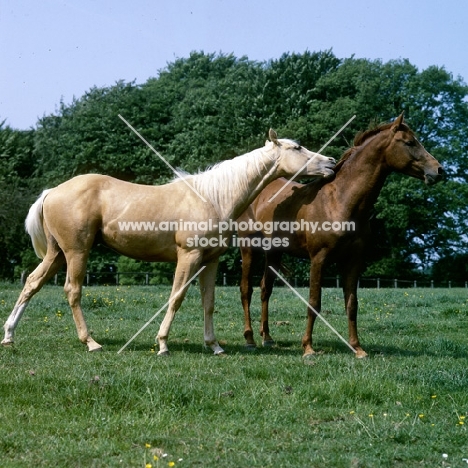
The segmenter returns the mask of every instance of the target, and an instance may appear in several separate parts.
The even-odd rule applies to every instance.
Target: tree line
[[[0,250],[0,278],[12,280],[38,263],[23,227],[28,208],[43,189],[52,187],[78,174],[101,173],[137,183],[161,184],[173,179],[173,174],[159,158],[133,134],[118,116],[122,115],[174,166],[194,173],[215,163],[249,151],[263,145],[270,127],[274,128],[280,136],[295,139],[308,148],[317,151],[352,115],[357,117],[323,152],[338,159],[350,147],[356,134],[380,123],[392,120],[404,110],[407,121],[425,147],[444,165],[446,176],[443,182],[429,189],[419,181],[395,174],[388,179],[376,204],[372,221],[374,240],[369,248],[367,275],[377,277],[422,277],[463,282],[468,279],[467,219],[468,137],[468,87],[460,77],[455,78],[444,67],[433,66],[421,71],[407,60],[380,61],[354,58],[338,59],[331,50],[298,54],[286,53],[277,59],[259,62],[232,55],[194,52],[169,64],[142,84],[120,81],[109,87],[94,87],[70,103],[61,102],[55,113],[41,117],[33,129],[19,131],[0,123]],[[96,247],[90,260],[89,269],[93,273],[152,271],[156,282],[166,280],[174,266],[161,264],[146,265],[118,255],[102,247]],[[239,253],[231,248],[221,259],[219,274],[239,274]],[[288,258],[286,267],[296,276],[309,274],[307,262]]]

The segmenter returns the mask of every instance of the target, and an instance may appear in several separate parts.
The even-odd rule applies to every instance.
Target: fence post
[[[452,282],[450,281],[448,281],[448,287],[451,288],[451,286]]]
[[[89,286],[90,282],[90,275],[88,271],[86,274],[86,285]]]
[[[417,280],[414,280],[414,288],[417,288]]]
[[[145,280],[145,285],[148,286],[149,284],[149,275],[150,274],[146,273]]]
[[[434,280],[431,280],[431,288],[434,288]]]
[[[380,278],[377,278],[376,282],[377,280],[377,289],[380,289]]]
[[[336,278],[336,288],[339,288],[340,286],[339,279],[339,275],[337,275]]]
[[[398,288],[398,280],[396,279],[394,279],[394,288]]]
[[[116,276],[116,284],[118,287],[119,283],[119,274],[117,271]]]

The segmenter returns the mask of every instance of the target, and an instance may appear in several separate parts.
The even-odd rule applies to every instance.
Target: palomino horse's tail
[[[47,250],[47,241],[43,225],[43,218],[42,209],[44,200],[46,196],[52,189],[48,189],[43,191],[41,195],[31,207],[25,221],[25,228],[28,234],[30,235],[35,252],[38,257],[42,259],[45,257]]]

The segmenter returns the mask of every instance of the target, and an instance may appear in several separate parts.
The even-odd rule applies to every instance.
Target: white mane
[[[187,182],[191,182],[196,190],[206,199],[211,203],[222,219],[226,219],[230,214],[231,209],[235,200],[241,200],[247,197],[254,188],[263,178],[271,169],[274,165],[275,157],[275,153],[268,151],[269,147],[264,147],[234,158],[229,160],[225,160],[198,174],[185,176],[184,172],[180,171]],[[252,188],[252,182],[256,183]]]

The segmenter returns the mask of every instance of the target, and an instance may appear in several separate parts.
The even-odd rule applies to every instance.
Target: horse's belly
[[[148,231],[137,231],[135,232],[127,232],[119,233],[113,232],[109,233],[103,232],[102,238],[104,243],[111,248],[121,254],[129,257],[145,261],[175,262],[177,259],[177,250],[174,237],[174,233],[156,233]]]

